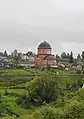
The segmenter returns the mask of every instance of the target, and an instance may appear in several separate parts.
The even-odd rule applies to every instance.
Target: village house
[[[31,66],[35,66],[35,54],[30,51],[27,53],[22,55],[21,60],[19,64],[21,66],[25,66],[26,67]]]

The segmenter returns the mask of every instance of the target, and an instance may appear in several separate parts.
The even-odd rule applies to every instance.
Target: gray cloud
[[[55,53],[59,53],[64,51],[69,52],[71,50],[76,54],[82,51],[83,50],[84,42],[84,0],[13,0],[15,1],[7,0],[2,0],[4,1],[0,1],[0,50],[2,51],[6,49],[10,52],[16,48],[17,49],[24,52],[28,51],[29,48],[35,52],[36,52],[36,48],[38,44],[42,41],[46,40],[47,41],[52,45],[54,54]]]

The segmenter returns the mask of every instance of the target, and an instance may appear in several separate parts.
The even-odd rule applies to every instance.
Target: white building
[[[29,57],[27,55],[23,54],[21,58],[23,60],[29,60]]]
[[[33,55],[29,56],[25,54],[23,54],[21,58],[22,61],[20,63],[21,66],[27,66],[25,67],[30,66],[34,66],[35,64],[35,56]]]

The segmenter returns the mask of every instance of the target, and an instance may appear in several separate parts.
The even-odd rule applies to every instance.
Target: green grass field
[[[68,80],[72,80],[70,79],[75,77],[71,77],[68,75],[72,74],[75,74],[76,71],[72,70],[74,71],[69,70],[69,71],[54,69],[55,70],[47,71],[46,69],[44,70],[33,68],[26,68],[22,69],[3,69],[1,70],[0,68],[0,75],[6,74],[7,75],[19,75],[19,77],[15,76],[17,77],[0,77],[0,92],[2,95],[6,92],[5,91],[6,86],[8,88],[7,90],[9,94],[9,95],[1,97],[4,99],[2,100],[6,100],[6,105],[9,105],[13,110],[15,112],[21,116],[18,119],[30,119],[32,118],[29,115],[33,112],[35,111],[33,110],[39,110],[39,108],[35,108],[31,110],[29,109],[25,109],[19,105],[16,104],[16,101],[18,97],[26,93],[27,92],[25,88],[26,83],[30,80],[30,77],[20,77],[20,75],[25,74],[23,75],[30,74],[34,74],[38,73],[39,74],[43,74],[49,72],[55,72],[53,73],[59,72],[60,76],[62,74],[67,75],[69,76],[67,77],[60,77],[60,83],[61,81],[60,85],[64,90],[65,86],[65,82],[67,82],[67,79],[68,77]],[[12,117],[7,115],[6,117],[2,118],[3,119],[17,119],[15,116],[13,117],[12,115]],[[39,119],[38,117],[37,119]]]

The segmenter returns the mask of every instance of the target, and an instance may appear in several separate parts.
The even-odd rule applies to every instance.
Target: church
[[[54,55],[52,55],[52,49],[50,45],[50,44],[45,41],[41,43],[40,43],[37,49],[37,54],[35,60],[35,62],[37,66],[41,66],[45,67],[49,66],[49,67],[57,65],[56,64],[56,60]]]

